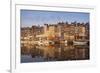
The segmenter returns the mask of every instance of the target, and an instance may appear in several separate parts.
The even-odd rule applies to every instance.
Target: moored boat
[[[73,44],[76,45],[86,45],[87,43],[87,41],[73,41]]]

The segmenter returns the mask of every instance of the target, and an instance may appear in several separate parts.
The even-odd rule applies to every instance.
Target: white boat
[[[76,45],[86,45],[87,43],[87,41],[73,41],[73,44]]]

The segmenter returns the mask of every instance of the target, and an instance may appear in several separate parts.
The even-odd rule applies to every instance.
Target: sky
[[[58,11],[60,12],[56,11],[46,11],[32,10],[22,10],[20,11],[21,17],[20,15],[21,21],[21,27],[31,27],[33,25],[40,25],[41,26],[45,24],[55,24],[59,22],[66,22],[67,21],[69,23],[76,21],[77,22],[84,23],[89,22],[89,13],[75,12],[64,12]]]

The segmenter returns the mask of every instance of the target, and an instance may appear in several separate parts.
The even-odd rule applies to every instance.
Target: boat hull
[[[87,41],[73,41],[73,44],[76,45],[86,45],[87,43]]]

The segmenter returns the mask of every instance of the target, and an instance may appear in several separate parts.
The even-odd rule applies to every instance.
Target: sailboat
[[[89,42],[84,39],[77,39],[77,35],[76,35],[78,32],[77,23],[76,25],[75,36],[75,40],[73,40],[73,44],[76,45],[85,45]],[[83,35],[83,37],[84,37],[84,36]]]

